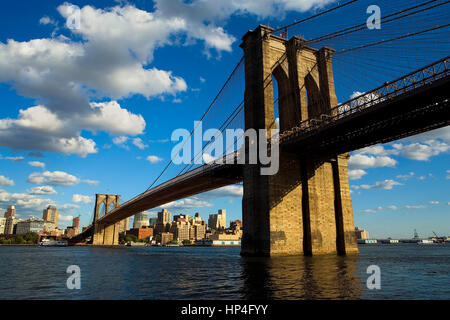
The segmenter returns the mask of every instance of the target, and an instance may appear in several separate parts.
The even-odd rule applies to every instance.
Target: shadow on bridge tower
[[[325,159],[319,157],[301,158],[292,153],[280,150],[280,165],[278,173],[272,176],[260,175],[260,165],[245,165],[244,174],[243,214],[244,232],[242,244],[242,255],[288,255],[303,254],[307,255],[331,253],[344,254],[358,252],[354,229],[353,212],[348,179],[348,154],[332,155]],[[319,50],[306,46],[304,40],[296,36],[289,40],[273,35],[273,28],[260,25],[256,30],[247,32],[241,45],[244,52],[245,64],[245,129],[276,129],[272,75],[278,82],[278,109],[280,134],[292,128],[304,120],[331,115],[331,108],[337,105],[332,68],[332,56],[335,50],[325,47]]]
[[[120,195],[116,195],[96,194],[96,199],[94,213],[94,220],[93,222],[94,230],[92,238],[92,244],[101,246],[102,245],[110,246],[119,244],[119,233],[127,230],[128,226],[128,218],[113,224],[106,225],[102,224],[100,219],[104,216],[109,214],[113,210],[120,205]]]

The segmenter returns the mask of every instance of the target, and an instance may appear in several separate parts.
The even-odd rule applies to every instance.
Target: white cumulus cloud
[[[396,160],[387,156],[370,156],[362,154],[355,154],[350,156],[349,162],[349,166],[351,170],[358,169],[372,168],[385,167],[393,167],[397,164]]]
[[[92,196],[83,195],[79,194],[74,194],[72,197],[72,202],[77,203],[81,203],[88,204],[94,201]]]
[[[13,180],[2,175],[0,175],[0,185],[5,186],[14,186],[14,182]]]
[[[33,184],[40,184],[44,183],[49,185],[58,186],[71,186],[75,185],[79,183],[79,179],[75,176],[62,171],[56,171],[52,172],[48,171],[42,172],[44,173],[37,172],[30,174],[27,181]]]
[[[348,175],[350,180],[356,180],[360,179],[365,175],[368,173],[364,170],[360,169],[353,169],[355,170],[350,170],[348,171]]]
[[[0,188],[0,205],[5,207],[9,205],[15,205],[18,213],[20,211],[20,215],[31,214],[36,214],[41,213],[44,208],[50,204],[55,204],[54,200],[39,197],[39,196],[27,193],[10,193]]]
[[[198,196],[198,198],[206,199],[225,198],[233,197],[238,197],[238,198],[243,196],[243,186],[241,185],[229,185],[231,186],[227,186],[210,191],[209,191]]]
[[[198,41],[204,44],[206,55],[211,55],[210,50],[230,52],[236,39],[223,27],[232,15],[256,15],[260,17],[270,16],[280,18],[288,11],[302,12],[314,8],[319,8],[336,1],[332,0],[262,0],[228,1],[220,0],[202,1],[156,0],[152,10],[146,11],[125,2],[106,8],[96,8],[90,5],[82,7],[80,13],[80,27],[58,35],[62,28],[56,27],[51,37],[20,41],[12,39],[0,43],[0,83],[9,83],[20,95],[37,100],[35,106],[23,106],[16,118],[0,119],[0,146],[17,149],[75,154],[83,157],[98,152],[95,141],[81,136],[84,129],[92,132],[105,131],[112,135],[135,136],[141,134],[146,126],[142,116],[132,113],[116,101],[138,94],[149,99],[169,95],[174,96],[187,90],[187,84],[181,75],[159,68],[154,58],[154,51],[166,46],[190,45]],[[39,22],[44,25],[62,25],[72,12],[72,4],[67,2],[57,7],[60,17],[43,16]]]
[[[32,161],[28,162],[29,165],[34,167],[38,167],[45,168],[45,163],[38,161]]]
[[[132,142],[135,146],[142,150],[148,147],[148,145],[147,145],[143,142],[141,138],[134,138]]]
[[[162,161],[163,159],[157,156],[151,155],[147,157],[146,160],[153,164],[157,163]]]
[[[424,205],[406,205],[405,208],[408,209],[423,209],[427,207]]]
[[[70,215],[67,216],[61,215],[59,216],[59,220],[66,222],[70,222],[73,221],[74,217]]]
[[[38,187],[34,187],[28,190],[27,189],[27,193],[35,195],[50,195],[57,194],[57,193],[53,187],[49,186],[40,186]]]
[[[168,203],[160,207],[163,208],[175,210],[185,210],[198,208],[203,207],[210,207],[214,206],[210,203],[206,201],[201,200],[195,197],[191,197],[193,198],[188,198]]]
[[[394,186],[399,186],[403,185],[403,184],[391,179],[387,179],[383,181],[378,181],[374,183],[376,184],[370,185],[365,184],[357,186],[353,186],[352,188],[356,190],[363,189],[367,190],[374,189],[380,189],[389,190],[393,189]]]
[[[407,145],[400,143],[393,144],[394,148],[398,150],[400,155],[406,158],[414,160],[423,161],[428,161],[431,157],[436,156],[449,150],[450,150],[450,146],[448,143],[436,140],[429,140],[419,143],[412,143]]]
[[[82,181],[82,182],[87,184],[91,186],[97,186],[99,183],[99,181],[95,180],[86,179]]]

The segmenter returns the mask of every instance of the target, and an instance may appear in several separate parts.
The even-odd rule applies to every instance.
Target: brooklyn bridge
[[[280,134],[257,139],[276,139],[280,146],[278,172],[273,175],[261,175],[260,168],[268,165],[262,163],[250,164],[213,163],[197,164],[204,154],[210,154],[213,139],[204,143],[203,148],[194,154],[192,161],[174,176],[167,176],[168,168],[175,165],[171,160],[146,191],[121,204],[120,196],[97,194],[92,225],[71,241],[78,242],[91,239],[93,245],[118,245],[119,225],[121,221],[137,213],[164,205],[170,202],[233,184],[243,183],[242,211],[244,230],[242,241],[242,255],[260,256],[333,253],[338,254],[358,253],[354,229],[353,211],[349,185],[348,162],[350,152],[369,146],[393,141],[450,125],[449,101],[450,89],[449,24],[446,23],[449,1],[426,1],[386,11],[377,22],[381,28],[372,30],[363,22],[350,19],[331,32],[306,39],[303,35],[309,29],[314,30],[312,22],[344,12],[347,7],[357,5],[357,1],[350,1],[278,29],[260,25],[243,36],[241,46],[243,55],[203,115],[197,115],[205,127],[218,128],[219,136],[230,128],[257,129],[278,129]],[[213,157],[233,157],[239,152],[249,155],[243,136],[226,145],[222,154]],[[350,91],[354,93],[349,100],[343,99],[341,92]],[[197,128],[189,136],[192,140]],[[439,16],[444,22],[439,25]]]

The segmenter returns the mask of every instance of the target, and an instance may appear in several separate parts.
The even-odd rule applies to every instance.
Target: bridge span
[[[99,206],[102,199],[96,203],[93,225],[71,241],[80,241],[91,236],[95,245],[113,245],[118,243],[118,222],[140,212],[161,206],[167,203],[228,185],[243,182],[244,187],[243,204],[244,235],[242,241],[242,255],[274,255],[338,253],[345,254],[358,252],[354,231],[353,212],[348,179],[348,152],[379,143],[384,143],[449,125],[450,71],[449,56],[338,105],[335,93],[332,63],[334,50],[326,47],[316,49],[308,46],[302,38],[294,37],[288,40],[272,34],[274,29],[260,25],[256,30],[248,32],[243,38],[242,47],[244,52],[245,70],[245,100],[243,106],[245,118],[245,129],[275,129],[275,119],[272,75],[278,81],[280,169],[274,176],[260,176],[261,164],[207,164],[173,178],[106,212],[105,216],[99,217]]]
[[[379,143],[384,143],[442,127],[450,124],[449,106],[450,92],[450,56],[434,63],[346,102],[334,107],[335,116],[324,115],[317,119],[311,119],[300,123],[291,129],[280,134],[280,148],[308,160],[313,156],[325,158]],[[143,193],[122,204],[97,221],[100,224],[110,225],[141,212],[184,198],[243,181],[243,164],[206,164],[200,167],[185,173]],[[93,234],[92,226],[73,240],[79,241]]]

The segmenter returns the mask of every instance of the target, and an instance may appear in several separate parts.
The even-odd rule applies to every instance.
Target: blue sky
[[[322,8],[335,5],[333,0],[275,1],[243,1],[240,5],[230,1],[190,2],[186,4],[175,1],[129,1],[75,1],[70,4],[59,1],[34,2],[21,0],[4,4],[0,16],[0,206],[3,212],[9,204],[15,204],[21,219],[32,215],[40,217],[45,206],[52,202],[60,208],[63,226],[71,224],[71,217],[81,215],[81,225],[87,225],[91,221],[95,193],[121,194],[123,202],[147,189],[169,160],[174,143],[170,141],[171,132],[178,128],[193,129],[193,120],[198,120],[242,55],[239,45],[243,34],[261,23],[276,27],[308,16]],[[350,172],[355,225],[368,230],[375,237],[410,237],[416,228],[421,236],[429,236],[433,232],[450,235],[449,160],[450,131],[449,127],[386,145],[372,147],[352,153]],[[170,204],[167,208],[174,213],[201,213],[203,218],[223,207],[228,213],[228,221],[241,218],[241,186],[232,186]],[[336,90],[340,101],[376,85],[376,78],[357,87],[341,78],[336,70]],[[332,20],[294,30],[309,38],[346,25],[342,20]],[[64,23],[71,12],[71,4],[81,7],[81,27],[77,30],[69,30]],[[430,62],[442,57],[441,52],[433,52],[425,57],[414,56],[418,68],[424,60]],[[402,70],[381,75],[390,79],[413,70],[415,66],[406,66]],[[363,22],[368,15],[358,7],[344,12],[346,16],[360,15]],[[172,167],[160,182],[179,171],[182,167]],[[379,62],[374,62],[372,68],[379,68]],[[345,59],[338,62],[345,66]]]

